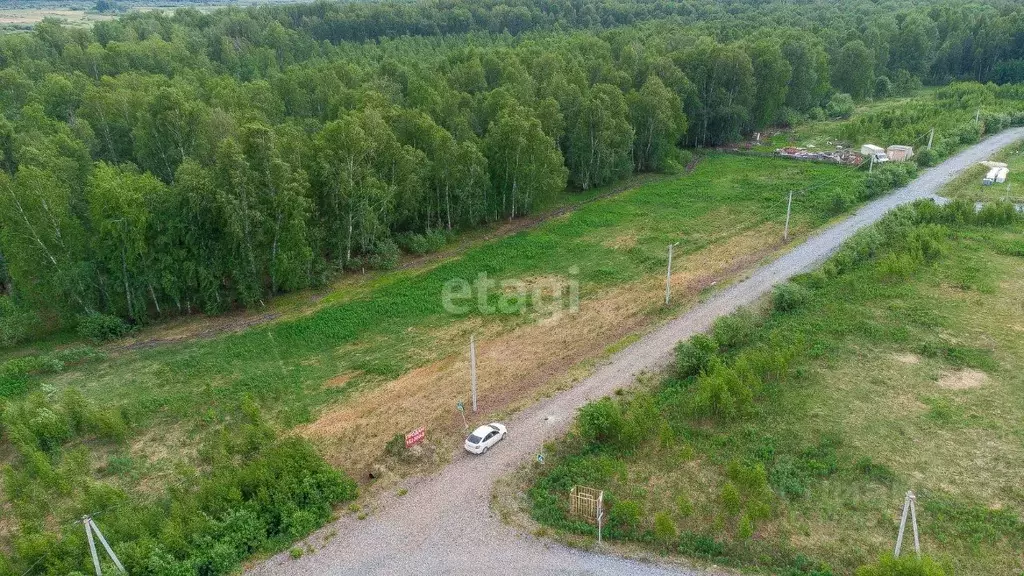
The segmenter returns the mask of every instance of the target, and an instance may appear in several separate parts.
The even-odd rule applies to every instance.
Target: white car
[[[474,454],[480,454],[484,453],[491,447],[501,440],[505,438],[507,431],[505,425],[498,423],[491,423],[491,424],[480,426],[471,433],[466,440],[464,446],[467,451]]]

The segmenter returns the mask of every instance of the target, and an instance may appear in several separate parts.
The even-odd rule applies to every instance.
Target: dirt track
[[[508,421],[509,437],[483,457],[456,455],[452,463],[434,476],[411,481],[407,495],[383,501],[381,511],[362,521],[348,515],[308,539],[319,550],[294,561],[284,552],[251,569],[253,575],[340,574],[367,575],[589,574],[596,575],[627,574],[655,575],[680,573],[677,568],[658,566],[572,549],[516,532],[494,517],[489,505],[493,482],[537,454],[544,442],[564,434],[578,407],[632,383],[638,374],[657,370],[670,362],[673,346],[678,342],[707,329],[714,320],[758,299],[779,283],[822,262],[856,231],[876,221],[895,206],[937,194],[941,186],[969,165],[984,159],[995,151],[1024,137],[1024,128],[1014,128],[987,139],[926,172],[908,186],[864,206],[853,215],[815,235],[780,258],[754,272],[748,279],[725,289],[621,351],[575,387],[531,406]]]

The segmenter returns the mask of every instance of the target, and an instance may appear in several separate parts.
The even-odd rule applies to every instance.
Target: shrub
[[[632,500],[625,499],[623,500],[616,500],[611,507],[609,514],[609,525],[614,529],[626,535],[636,536],[639,532],[640,524],[642,516],[642,508],[640,504]]]
[[[727,352],[746,345],[752,337],[757,327],[758,319],[754,313],[745,308],[720,318],[714,322],[712,329],[713,339],[718,345],[720,352]]]
[[[990,226],[1004,226],[1012,223],[1016,221],[1021,217],[1012,203],[1000,201],[985,204],[974,216],[974,222],[979,225]]]
[[[747,411],[753,400],[753,391],[750,387],[748,382],[744,382],[736,371],[715,360],[708,372],[698,377],[696,393],[693,400],[693,412],[698,415],[714,417],[720,419],[731,417]]]
[[[678,535],[678,531],[674,522],[666,512],[659,512],[654,519],[654,538],[658,543],[667,548],[675,541]]]
[[[739,491],[735,484],[731,482],[726,482],[721,491],[720,496],[723,507],[730,516],[734,516],[740,512],[742,504]]]
[[[21,310],[9,296],[0,295],[0,348],[12,346],[25,340],[36,330],[39,324],[39,319],[37,315],[30,311]]]
[[[903,186],[910,182],[916,175],[916,164],[908,162],[888,162],[880,165],[876,165],[872,171],[865,180],[863,199],[870,199],[892,190]]]
[[[370,268],[378,270],[390,270],[395,268],[398,264],[400,256],[399,248],[396,242],[389,238],[385,238],[376,242],[373,247],[369,256],[368,263]]]
[[[848,118],[853,114],[855,107],[853,99],[850,94],[843,93],[839,93],[832,96],[826,106],[825,113],[831,118]]]
[[[772,307],[775,312],[791,312],[805,305],[810,298],[810,291],[802,286],[791,282],[785,282],[774,289],[772,297]]]
[[[686,378],[696,376],[706,371],[717,354],[718,344],[708,336],[701,334],[691,337],[688,341],[680,342],[676,347],[676,369],[679,377]]]
[[[874,95],[878,98],[885,98],[891,95],[893,91],[893,83],[888,77],[883,75],[876,78],[874,89]]]
[[[933,149],[924,148],[915,153],[915,160],[919,167],[930,167],[936,165],[940,161],[941,156],[937,150]]]
[[[857,199],[853,193],[842,189],[835,189],[826,194],[824,199],[825,203],[824,207],[827,214],[833,216],[844,213],[852,206],[856,203]]]
[[[748,514],[744,514],[740,519],[737,532],[737,537],[742,540],[750,539],[754,532],[754,526],[753,522]]]
[[[679,536],[679,543],[678,550],[681,554],[697,557],[702,557],[710,559],[721,557],[725,554],[725,547],[720,543],[710,536],[689,532],[685,532]]]
[[[945,573],[940,566],[926,556],[919,559],[911,555],[895,558],[885,555],[877,563],[863,566],[857,569],[856,576],[945,576]]]
[[[98,312],[92,312],[78,317],[77,331],[81,337],[97,342],[104,342],[117,339],[125,336],[131,332],[131,327],[120,318],[115,316],[103,314]]]
[[[619,405],[609,398],[604,398],[595,402],[591,402],[579,410],[578,425],[581,438],[590,446],[606,445],[611,446],[617,445],[625,427],[625,422]]]

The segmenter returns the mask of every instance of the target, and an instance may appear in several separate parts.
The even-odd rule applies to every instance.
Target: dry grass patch
[[[963,369],[951,372],[945,372],[940,378],[937,383],[940,388],[951,390],[961,390],[977,388],[983,386],[988,380],[988,375],[981,371],[970,369]]]

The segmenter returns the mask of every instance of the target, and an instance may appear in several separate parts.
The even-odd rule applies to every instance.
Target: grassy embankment
[[[661,381],[627,398],[601,401],[584,409],[577,428],[537,473],[530,492],[534,519],[591,540],[593,527],[566,517],[567,491],[575,483],[603,488],[610,503],[606,537],[658,552],[796,574],[843,574],[892,551],[905,491],[916,491],[923,550],[957,575],[1019,574],[1024,567],[1020,551],[1024,543],[1024,494],[1018,478],[1024,463],[1024,311],[1018,299],[1024,287],[1024,222],[994,225],[956,224],[974,219],[970,203],[941,211],[927,206],[900,212],[854,240],[819,271],[799,278],[762,307],[717,322],[711,338],[699,337],[679,348],[677,367]],[[981,216],[987,223],[1009,218],[1005,206]]]
[[[41,509],[51,519],[30,529],[51,529],[82,512],[88,486],[114,487],[113,500],[151,499],[193,477],[191,471],[204,470],[206,442],[222,428],[237,426],[253,408],[278,432],[308,423],[304,430],[321,445],[331,463],[356,474],[381,455],[390,436],[421,423],[455,429],[454,400],[466,397],[465,343],[470,333],[476,332],[480,346],[482,418],[538,393],[569,369],[667,313],[659,306],[665,245],[676,240],[676,306],[692,304],[702,289],[779,250],[785,191],[821,181],[839,180],[794,201],[794,229],[799,236],[832,217],[837,189],[848,196],[863,188],[861,174],[839,167],[764,159],[711,155],[689,175],[658,181],[588,205],[521,233],[470,248],[457,257],[423,267],[388,273],[328,296],[317,311],[229,335],[131,351],[85,352],[85,362],[44,363],[31,376],[14,376],[2,386],[12,403],[25,406],[57,402],[67,390],[75,390],[116,424],[117,433],[98,436],[87,430],[46,453],[57,466],[73,452],[82,464],[70,490],[42,490],[4,510],[7,523],[0,536],[9,543],[22,530],[18,518],[38,518]],[[581,314],[561,315],[523,307],[528,313],[450,315],[443,310],[440,294],[446,281],[453,278],[475,279],[483,271],[495,280],[521,278],[529,287],[551,278],[580,281]],[[389,405],[376,395],[399,383],[413,392],[387,397],[393,412],[378,412]],[[19,456],[4,448],[5,459],[16,464]],[[323,407],[339,407],[317,420]],[[492,305],[503,296],[500,290],[491,293]]]

